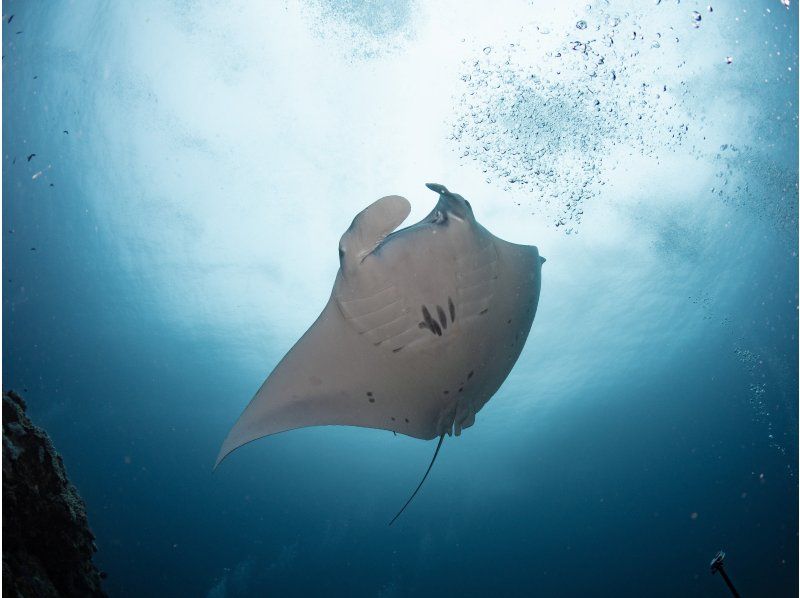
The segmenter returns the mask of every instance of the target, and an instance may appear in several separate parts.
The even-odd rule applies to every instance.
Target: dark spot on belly
[[[507,324],[511,324],[512,320],[510,319],[508,319],[507,322]]]
[[[446,329],[447,327],[447,318],[444,310],[441,306],[437,305],[437,313],[442,329]]]
[[[451,322],[455,322],[455,307],[453,302],[451,298],[449,296],[448,299],[448,304],[450,315]]]
[[[446,395],[449,394],[450,391],[448,390],[444,390],[443,393],[444,394]]]
[[[375,403],[375,399],[371,397],[368,399],[370,403]]]
[[[431,330],[431,332],[440,336],[443,334],[441,328],[437,322],[432,318],[430,313],[426,306],[423,305],[421,309],[422,309],[422,314],[424,321],[419,323],[420,328],[427,328]]]
[[[395,417],[391,417],[392,422],[393,421],[396,421],[396,418]]]
[[[459,387],[458,391],[459,393],[463,392],[464,389],[463,386],[461,387]]]
[[[369,391],[366,393],[368,397],[372,397],[373,396],[373,392]]]
[[[467,378],[468,380],[472,378],[474,374],[474,371],[470,371],[468,374]]]
[[[405,418],[405,423],[409,423],[409,419],[407,418]]]
[[[404,347],[405,346],[401,346],[393,349],[393,353],[397,353],[403,349]]]
[[[479,312],[479,315],[484,315],[489,312],[488,308],[485,309]]]

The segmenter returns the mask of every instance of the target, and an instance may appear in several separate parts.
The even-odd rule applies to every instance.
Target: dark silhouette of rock
[[[3,595],[14,597],[45,597],[68,596],[97,597],[106,596],[100,586],[101,574],[91,561],[95,550],[94,537],[89,528],[83,500],[67,478],[62,459],[55,450],[47,434],[32,423],[25,413],[25,401],[13,391],[3,392],[3,456],[2,505],[3,527]]]

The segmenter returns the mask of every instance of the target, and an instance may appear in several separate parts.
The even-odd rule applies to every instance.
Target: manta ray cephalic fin
[[[410,202],[405,198],[397,195],[390,195],[377,200],[356,215],[347,231],[342,235],[339,246],[343,267],[350,268],[356,267],[368,255],[391,233],[407,218],[411,210]]]

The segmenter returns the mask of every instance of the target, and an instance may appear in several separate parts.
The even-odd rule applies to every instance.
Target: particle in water
[[[727,56],[726,59],[726,63],[728,64],[732,64],[733,60],[733,57],[731,56]]]
[[[698,28],[702,19],[702,15],[697,11],[692,11],[692,13],[693,27]]]
[[[576,24],[576,28],[580,30],[583,30],[587,28],[587,22],[584,20],[579,20]]]
[[[790,7],[790,0],[781,0],[781,4],[787,8],[787,11]]]
[[[483,52],[487,55],[491,53],[492,49],[491,46],[488,46],[483,48]]]

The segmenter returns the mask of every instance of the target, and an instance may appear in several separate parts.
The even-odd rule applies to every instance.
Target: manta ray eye
[[[340,247],[339,246],[338,253],[340,261],[342,259],[343,259],[345,253],[343,249]]]

